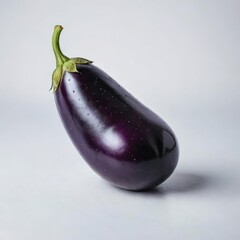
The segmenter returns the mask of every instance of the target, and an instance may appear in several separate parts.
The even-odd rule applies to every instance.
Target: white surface
[[[0,104],[1,115],[0,122],[0,240],[57,240],[134,239],[142,240],[149,239],[240,239],[239,221],[240,217],[239,133],[240,75],[240,1],[63,1],[13,1],[2,0],[0,4],[0,27],[1,31],[0,46],[1,57]],[[57,114],[52,95],[48,90],[55,63],[51,47],[51,36],[54,24],[61,24],[65,27],[61,40],[62,49],[67,56],[81,56],[94,60],[96,65],[105,70],[123,86],[166,120],[174,130],[180,142],[181,156],[177,170],[171,178],[154,191],[143,193],[128,192],[112,187],[95,174],[80,157],[68,138]]]

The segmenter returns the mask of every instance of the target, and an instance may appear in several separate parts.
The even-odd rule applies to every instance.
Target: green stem
[[[61,32],[63,28],[62,26],[58,25],[56,25],[54,29],[54,31],[52,37],[52,45],[54,53],[56,60],[56,65],[57,67],[61,65],[65,62],[69,60],[69,58],[64,55],[61,50],[59,44],[59,39]]]

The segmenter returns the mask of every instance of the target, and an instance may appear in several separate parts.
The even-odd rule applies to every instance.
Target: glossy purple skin
[[[66,72],[55,94],[55,102],[65,128],[72,141],[79,152],[95,172],[114,185],[129,190],[144,190],[152,188],[158,185],[168,178],[172,173],[177,165],[179,152],[176,138],[173,132],[167,124],[158,116],[142,104],[109,76],[101,70],[92,64],[86,65],[77,65],[78,73],[72,73]]]

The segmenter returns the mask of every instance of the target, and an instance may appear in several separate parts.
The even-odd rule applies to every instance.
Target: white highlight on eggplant
[[[115,128],[111,127],[105,130],[102,137],[102,143],[110,149],[116,152],[121,152],[124,147],[125,146],[124,141],[122,137],[118,132],[114,131],[114,129]]]

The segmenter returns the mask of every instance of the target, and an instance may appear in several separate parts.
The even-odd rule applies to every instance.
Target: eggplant
[[[64,126],[68,134],[76,148],[92,169],[104,179],[116,186],[128,190],[138,191],[150,189],[156,187],[168,178],[173,172],[178,162],[179,152],[178,142],[174,133],[165,121],[145,106],[103,71],[94,65],[91,61],[84,58],[68,58],[61,51],[59,44],[59,38],[63,26],[57,25],[54,29],[52,40],[53,49],[56,59],[56,68],[53,73],[52,84],[56,106]]]

